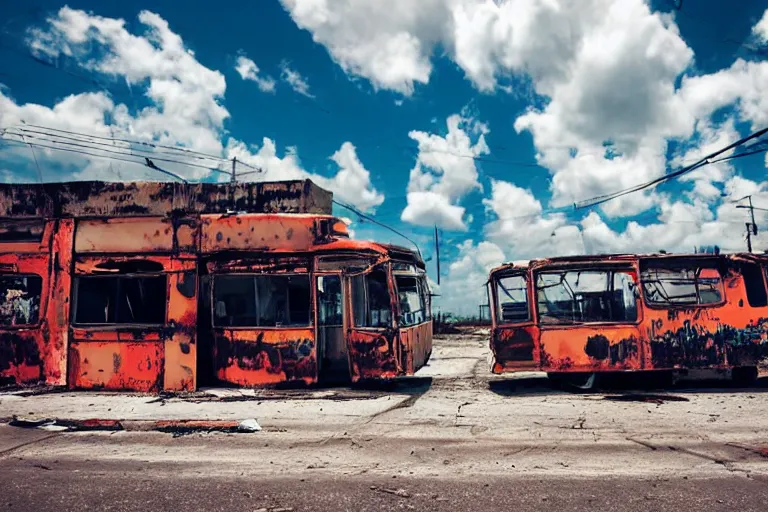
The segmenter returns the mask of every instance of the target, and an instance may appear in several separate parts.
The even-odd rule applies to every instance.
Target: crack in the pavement
[[[28,446],[39,443],[60,435],[61,433],[57,432],[47,436],[37,439],[22,443],[2,451],[0,451],[0,458],[7,456],[15,451]]]

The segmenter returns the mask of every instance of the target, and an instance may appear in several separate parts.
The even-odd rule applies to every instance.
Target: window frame
[[[393,313],[393,296],[394,276],[388,264],[380,264],[375,266],[370,271],[350,276],[349,279],[349,302],[351,306],[349,315],[350,319],[350,328],[356,330],[378,332],[397,327],[395,315]],[[357,325],[356,321],[354,295],[354,285],[353,281],[355,277],[361,277],[366,278],[365,283],[365,301],[367,306],[369,306],[369,291],[367,277],[379,268],[384,272],[387,278],[387,289],[390,317],[389,325],[385,326],[363,326]]]
[[[33,272],[0,272],[0,279],[7,276],[23,278],[35,277],[40,279],[40,292],[38,310],[38,317],[35,323],[9,325],[4,325],[0,323],[0,330],[4,330],[27,329],[39,327],[41,326],[45,315],[44,306],[47,302],[44,302],[46,295],[46,281],[44,277]]]
[[[632,326],[637,326],[641,324],[643,317],[640,296],[639,298],[638,287],[642,285],[636,268],[627,266],[598,266],[551,268],[536,269],[532,274],[532,288],[535,298],[535,305],[536,323],[540,329],[561,328],[568,328],[584,326],[619,326],[623,325]],[[605,320],[582,322],[562,322],[542,323],[539,309],[538,288],[538,278],[540,274],[565,273],[570,272],[596,272],[609,274],[610,278],[606,281],[613,285],[616,273],[620,273],[625,274],[631,277],[635,274],[636,278],[632,280],[635,287],[634,291],[636,318],[630,321]]]
[[[210,311],[211,325],[214,330],[242,330],[247,331],[270,330],[287,330],[294,329],[299,330],[315,328],[316,320],[315,316],[316,312],[315,297],[316,291],[316,285],[313,278],[313,273],[309,272],[284,272],[279,273],[261,272],[229,272],[213,274],[210,285]],[[217,278],[222,277],[249,277],[253,279],[261,277],[278,277],[307,276],[309,287],[309,298],[308,321],[308,325],[265,326],[221,326],[217,324],[215,312],[215,291]],[[326,273],[330,276],[334,273]]]
[[[711,263],[703,262],[700,264],[692,260],[693,265],[685,265],[685,263],[670,263],[665,266],[663,262],[657,266],[651,268],[671,270],[685,270],[696,269],[698,274],[704,268],[716,270],[719,276],[719,281],[720,301],[702,304],[698,302],[700,294],[698,284],[699,277],[696,277],[695,283],[697,298],[697,302],[693,303],[666,303],[666,304],[650,302],[646,297],[645,284],[646,280],[643,277],[643,273],[649,268],[643,266],[643,262],[641,262],[638,274],[643,306],[655,310],[716,308],[725,305],[727,301],[725,282],[725,278],[721,269],[716,263]]]
[[[491,286],[490,294],[493,302],[493,310],[491,313],[496,320],[497,326],[518,326],[535,323],[531,298],[529,294],[530,291],[529,274],[528,270],[518,270],[520,271],[505,272],[493,276],[490,282]],[[510,277],[522,277],[525,284],[525,291],[527,319],[519,322],[503,322],[500,313],[500,309],[501,304],[498,293],[499,281]]]
[[[393,272],[393,278],[397,300],[397,308],[398,312],[397,323],[397,327],[409,328],[425,324],[430,321],[428,307],[428,302],[424,292],[424,287],[425,275],[413,272]],[[401,323],[401,319],[403,315],[400,304],[398,278],[412,278],[416,285],[416,290],[419,300],[420,307],[419,311],[423,312],[423,317],[422,321],[413,323]]]
[[[168,325],[168,314],[170,294],[168,293],[169,277],[168,272],[126,273],[113,273],[82,274],[77,274],[73,275],[73,281],[72,285],[74,290],[70,319],[72,327],[90,329],[120,329],[137,327],[142,328],[161,328]],[[81,323],[77,322],[77,316],[80,293],[79,289],[82,278],[91,279],[133,279],[150,278],[153,277],[163,277],[165,281],[165,306],[163,323]],[[116,289],[116,296],[119,296],[120,289],[119,280]],[[115,313],[115,318],[119,317],[117,307]],[[119,305],[119,300],[115,303]]]

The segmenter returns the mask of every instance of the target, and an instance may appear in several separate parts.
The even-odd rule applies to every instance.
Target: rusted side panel
[[[187,356],[194,357],[193,353],[183,354],[180,337],[174,345],[174,336],[181,331],[187,341],[193,339],[194,329],[183,329],[174,322],[168,321],[171,309],[182,319],[188,303],[175,302],[181,295],[175,287],[186,266],[194,268],[194,260],[173,262],[175,258],[144,253],[137,256],[128,256],[120,254],[113,256],[100,256],[76,255],[73,267],[74,276],[123,270],[134,264],[145,265],[152,262],[159,272],[167,275],[168,287],[172,282],[177,293],[168,293],[167,310],[164,326],[140,326],[120,324],[111,324],[96,326],[70,326],[70,340],[68,372],[68,385],[72,388],[97,388],[119,390],[131,389],[142,392],[161,391],[165,386],[165,347],[168,342],[182,354],[173,360],[173,373],[171,378],[177,386],[189,386],[189,377],[180,379],[177,371],[184,372],[182,366],[188,366]],[[186,293],[191,293],[188,288],[182,287]],[[194,375],[194,362],[191,366]]]
[[[75,252],[79,254],[84,253],[129,253],[152,252],[171,252],[173,248],[173,227],[170,219],[154,218],[111,218],[113,219],[78,220],[76,225],[75,242]]]
[[[16,385],[42,382],[44,377],[43,370],[43,358],[40,350],[41,338],[39,329],[25,329],[13,331],[4,330],[0,332],[0,385]]]
[[[768,307],[755,308],[749,306],[743,277],[738,272],[731,272],[724,278],[725,304],[708,307],[661,309],[646,308],[646,319],[644,323],[650,348],[650,367],[658,369],[667,368],[688,368],[746,366],[756,365],[768,358]]]
[[[403,374],[398,359],[398,339],[397,332],[393,329],[378,331],[358,329],[351,329],[348,334],[348,349],[351,365],[351,373],[352,381],[356,382],[362,379],[370,379],[393,378]]]
[[[211,253],[229,250],[237,250],[283,252],[306,251],[315,245],[330,241],[330,232],[321,230],[324,224],[329,230],[330,219],[306,215],[257,215],[217,216],[202,216],[202,253]]]
[[[0,184],[0,217],[86,217],[169,216],[174,213],[225,213],[231,210],[264,213],[301,213],[330,214],[332,209],[332,194],[308,180],[279,182],[239,183],[233,189],[227,184],[203,183],[194,184],[150,182],[106,182],[92,181],[38,184]]]
[[[84,389],[131,390],[141,392],[159,392],[163,385],[163,369],[164,345],[163,341],[147,342],[119,342],[92,340],[85,342],[75,340],[70,345],[68,366],[70,387]]]
[[[197,325],[198,279],[195,260],[191,258],[186,260],[176,259],[171,260],[171,272],[168,282],[168,322],[170,329],[170,337],[165,338],[164,357],[164,390],[189,391],[196,389],[197,343],[196,335]]]
[[[72,284],[74,221],[70,219],[56,220],[56,230],[53,236],[52,253],[50,302],[46,312],[46,319],[49,331],[44,356],[45,377],[47,385],[65,385],[67,381],[67,363],[69,339],[69,319],[71,303],[70,297]]]
[[[540,347],[540,333],[539,328],[532,324],[526,325],[497,327],[492,329],[491,340],[491,369],[493,373],[499,373],[539,368],[541,352]]]
[[[611,325],[598,327],[573,326],[553,328],[541,328],[540,342],[541,346],[540,366],[543,371],[589,371],[612,370],[633,370],[642,368],[642,343],[638,328],[634,326]]]
[[[430,356],[432,348],[432,322],[429,321],[418,325],[399,328],[399,337],[405,375],[412,375],[426,364]]]
[[[215,361],[217,376],[222,381],[242,386],[253,387],[288,382],[302,381],[308,384],[316,383],[318,374],[317,354],[314,327],[303,329],[251,329],[245,330],[215,329]]]

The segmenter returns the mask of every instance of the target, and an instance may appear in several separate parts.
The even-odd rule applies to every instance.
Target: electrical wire
[[[224,162],[232,161],[219,156],[201,152],[182,147],[166,145],[157,143],[112,137],[108,137],[61,129],[26,123],[22,126],[12,126],[5,129],[6,130],[13,129],[33,133],[42,133],[30,130],[26,127],[36,128],[52,132],[56,132],[83,138],[83,137],[112,142],[120,142],[150,147],[154,149],[166,149],[175,151],[213,160],[218,160]],[[238,161],[246,167],[256,170],[260,170],[259,168],[246,163]],[[58,135],[48,134],[44,133],[42,134],[59,137],[64,137]]]
[[[126,157],[145,158],[149,158],[145,154],[134,154],[130,152],[121,151],[117,151],[101,148],[95,148],[86,144],[78,144],[70,142],[64,142],[44,139],[44,142],[66,146],[70,146],[83,149],[73,149],[65,147],[45,145],[39,142],[25,142],[25,144],[31,145],[42,148],[74,152],[82,151],[82,153],[90,156],[103,157],[109,158],[109,155],[87,152],[84,150],[99,151],[105,153]],[[152,160],[160,162],[171,163],[213,171],[218,171],[229,175],[230,173],[213,167],[166,158],[152,157]]]
[[[706,165],[738,158],[748,154],[732,155],[720,159],[712,160],[716,157],[726,152],[739,147],[751,140],[762,136],[768,132],[768,128],[764,128],[745,137],[725,147],[711,153],[693,164],[650,181],[625,189],[608,194],[598,196],[575,203],[573,208],[576,210],[593,207],[634,192],[640,191],[657,185],[663,182],[668,181],[695,170]],[[766,151],[764,149],[759,152]]]
[[[355,213],[360,218],[376,224],[389,230],[407,240],[415,247],[421,259],[422,255],[417,243],[407,236],[394,228],[369,216],[350,205],[338,201],[334,199],[333,203]]]
[[[144,157],[144,162],[126,158],[122,158],[115,156],[104,155],[81,150],[51,146],[30,142],[24,143],[16,141],[10,141],[12,142],[16,142],[22,145],[27,145],[31,147],[35,147],[73,153],[102,158],[113,160],[126,162],[148,167],[154,170],[173,177],[181,181],[186,182],[186,180],[180,176],[176,174],[158,167],[153,163],[151,159]],[[190,164],[180,163],[183,165],[188,165]],[[141,158],[143,157],[136,156],[136,158]]]

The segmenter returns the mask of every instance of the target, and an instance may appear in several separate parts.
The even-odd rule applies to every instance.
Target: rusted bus
[[[14,217],[8,222],[0,220],[0,278],[33,279],[39,320],[0,326],[0,378],[9,383],[43,382],[83,389],[117,389],[147,392],[196,389],[201,383],[221,381],[244,386],[393,377],[412,374],[428,361],[432,349],[429,295],[422,259],[407,249],[349,239],[346,225],[330,214],[331,194],[307,181],[242,185],[92,182],[36,185],[0,185],[0,216]],[[238,300],[227,304],[216,294],[228,286],[238,294],[250,296],[259,307],[256,321],[248,311],[238,311]],[[14,312],[27,311],[29,289],[16,287],[0,306]],[[370,276],[378,280],[378,294],[372,302]],[[374,318],[376,322],[357,322],[355,315]]]
[[[210,307],[215,376],[222,381],[245,386],[262,386],[286,382],[353,381],[376,378],[392,378],[413,373],[426,363],[431,351],[428,294],[421,260],[406,249],[347,239],[346,225],[334,217],[297,215],[203,216],[201,246],[206,272],[204,285]]]
[[[53,286],[51,275],[54,236],[57,222],[40,219],[12,220],[0,220],[0,384],[30,384],[43,383],[58,384],[62,375],[55,359],[62,354],[57,351],[55,324],[50,326],[49,315],[56,308],[50,305]]]
[[[76,219],[72,242],[73,252],[68,361],[68,385],[72,388],[123,389],[146,392],[165,390],[192,390],[196,388],[197,293],[197,224],[194,220],[154,217],[128,218]],[[184,229],[191,229],[194,233],[184,234]]]
[[[625,255],[572,257],[533,261],[526,265],[506,265],[492,271],[489,281],[493,328],[491,338],[494,373],[534,368],[550,372],[574,371],[578,372],[707,368],[727,368],[756,365],[768,358],[766,276],[763,258],[743,255]]]

